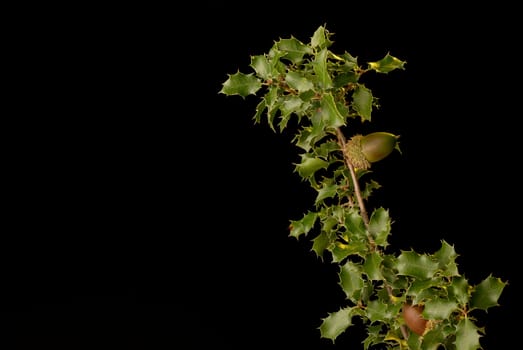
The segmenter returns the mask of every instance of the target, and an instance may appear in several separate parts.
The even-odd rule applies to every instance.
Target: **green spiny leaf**
[[[452,313],[458,309],[458,305],[455,301],[440,299],[430,300],[426,301],[424,309],[423,314],[427,319],[438,319],[440,320],[449,318]]]
[[[456,338],[455,343],[456,349],[461,350],[476,350],[481,348],[479,340],[482,335],[480,334],[480,330],[470,319],[466,318],[460,321],[457,326],[456,331]]]
[[[300,72],[292,71],[291,71],[286,74],[285,80],[289,86],[290,87],[296,90],[301,93],[309,90],[313,90],[314,84],[302,74]]]
[[[346,244],[339,242],[335,242],[337,243],[327,249],[331,252],[332,258],[332,262],[335,263],[340,263],[346,259],[347,257],[351,255],[359,252],[355,246]]]
[[[330,36],[328,32],[325,28],[324,26],[319,26],[313,34],[311,38],[310,45],[313,49],[318,47],[321,49],[328,47],[333,43],[329,40],[329,36]]]
[[[316,94],[314,90],[305,90],[307,91],[299,92],[299,96],[303,101],[308,102],[312,102],[313,98],[317,95]]]
[[[327,66],[327,61],[328,51],[325,47],[317,54],[313,63],[313,68],[316,75],[320,87],[324,90],[328,89],[332,87],[332,80],[330,76],[329,70]]]
[[[332,152],[336,151],[340,151],[340,147],[338,143],[333,141],[327,141],[320,144],[317,148],[316,146],[315,153],[319,156],[325,158],[327,158]]]
[[[319,214],[310,211],[304,215],[302,219],[298,220],[291,220],[290,229],[290,236],[297,238],[304,233],[306,235],[313,227]]]
[[[391,320],[397,317],[401,306],[400,304],[396,305],[387,303],[381,300],[370,300],[367,305],[367,316],[371,322],[384,321]]]
[[[237,73],[233,74],[228,74],[228,78],[222,85],[222,89],[218,92],[228,95],[239,95],[243,98],[249,95],[255,95],[262,85],[260,80],[256,77],[255,77],[253,73],[245,74],[238,71]]]
[[[449,332],[442,327],[437,327],[428,331],[422,338],[423,343],[422,344],[421,350],[437,350],[441,349],[440,345],[442,345],[448,340],[449,336]],[[445,349],[449,349],[446,346]]]
[[[378,61],[374,62],[369,62],[369,68],[376,71],[376,72],[383,73],[388,73],[396,69],[404,69],[405,61],[402,61],[395,57],[390,55],[388,52],[385,57]]]
[[[504,288],[507,283],[502,281],[498,278],[494,278],[493,276],[490,276],[485,279],[478,285],[474,289],[471,296],[470,304],[472,308],[486,310],[491,307],[499,305],[498,300]]]
[[[361,256],[367,253],[367,247],[366,242],[362,241],[354,241],[349,244],[345,244],[340,242],[336,242],[336,244],[330,249],[332,256],[332,263],[340,263],[346,258],[351,255],[357,255]]]
[[[383,328],[381,324],[372,324],[374,325],[369,325],[367,328],[367,336],[362,343],[363,343],[364,349],[365,350],[367,350],[371,348],[371,346],[383,343],[384,337],[382,333],[382,328]],[[387,349],[388,350],[391,348]]]
[[[389,245],[387,241],[391,228],[391,223],[388,211],[381,207],[375,210],[374,210],[371,216],[368,229],[375,242],[376,245],[385,247]]]
[[[289,96],[284,98],[280,106],[281,115],[280,116],[281,119],[278,125],[280,132],[285,129],[289,120],[293,113],[298,113],[302,112],[306,108],[308,104],[303,101],[300,97],[296,96]]]
[[[457,257],[458,256],[453,246],[446,242],[447,241],[442,240],[441,243],[441,248],[433,255],[440,264],[440,268],[449,263],[449,262],[453,262]]]
[[[412,332],[409,336],[407,340],[407,346],[408,344],[407,350],[424,350],[421,346],[423,338],[417,334]]]
[[[403,276],[397,275],[397,270],[393,267],[397,264],[391,261],[391,255],[386,255],[386,254],[382,256],[384,259],[382,263],[382,271],[384,278],[392,289],[397,290],[405,291],[408,287],[409,281],[407,276]]]
[[[437,287],[441,284],[441,280],[436,278],[431,279],[416,279],[412,281],[406,293],[411,298],[413,303],[416,304],[431,296],[433,293],[431,290],[436,287]]]
[[[352,95],[353,105],[354,110],[356,111],[363,121],[370,121],[372,112],[373,102],[373,96],[370,90],[363,85],[359,84]]]
[[[361,216],[356,210],[350,210],[345,216],[345,224],[350,234],[351,239],[366,239],[366,232],[365,225]]]
[[[349,261],[340,267],[339,279],[340,277],[340,284],[348,299],[352,300],[353,302],[357,302],[358,296],[354,296],[358,292],[363,288],[364,282],[362,275],[363,271],[361,265]]]
[[[370,300],[375,298],[376,291],[374,286],[373,281],[365,280],[364,285],[361,291],[358,295],[358,296],[360,300],[363,304],[367,304]],[[365,313],[363,313],[362,316],[365,316]]]
[[[324,160],[317,157],[312,156],[309,154],[301,154],[301,163],[296,165],[296,169],[302,178],[308,178],[314,175],[315,172],[321,169],[328,168],[326,167],[330,164]]]
[[[312,48],[306,45],[299,40],[293,37],[286,39],[280,39],[276,44],[278,50],[283,52],[286,54],[282,57],[290,61],[295,64],[300,63],[305,55],[314,53],[313,52]]]
[[[323,260],[323,254],[326,249],[332,244],[329,232],[324,231],[319,233],[313,240],[313,244],[311,249],[315,252],[316,256],[317,256]]]
[[[331,313],[329,313],[327,317],[323,319],[323,321],[319,328],[320,332],[322,338],[326,338],[332,340],[334,344],[335,339],[349,327],[352,325],[352,310],[351,306],[346,308],[343,308],[338,311]]]
[[[364,199],[368,199],[372,194],[374,190],[381,188],[381,185],[377,182],[374,180],[370,180],[370,181],[366,183],[362,191],[362,196]],[[362,171],[364,171],[364,169],[359,169]]]
[[[301,148],[306,152],[308,152],[312,149],[313,141],[316,135],[313,134],[313,128],[311,127],[303,127],[296,135],[294,139],[296,145]],[[321,132],[321,128],[316,128],[316,130],[320,130]]]
[[[281,102],[278,96],[278,88],[275,86],[271,86],[265,95],[263,99],[265,103],[265,108],[267,112],[267,121],[270,127],[274,131],[276,131],[274,127],[274,121],[278,112],[279,112]]]
[[[333,206],[328,206],[322,207],[318,213],[322,225],[322,229],[332,229],[332,227],[336,226],[338,219],[337,220],[338,213],[340,209],[338,205],[331,205]],[[331,178],[327,180],[331,181]]]
[[[331,181],[325,181],[322,187],[318,190],[318,194],[316,198],[315,203],[317,205],[327,198],[331,198],[335,196],[337,192],[339,186],[331,179],[328,179]]]
[[[296,138],[297,142],[296,143],[297,146],[303,149],[307,152],[309,152],[316,142],[322,139],[326,134],[321,125],[317,124],[313,124],[312,126],[303,128]]]
[[[252,56],[250,65],[255,71],[258,76],[265,80],[270,79],[273,75],[273,68],[268,59],[265,55],[259,55],[257,56]]]
[[[340,88],[349,84],[350,83],[357,83],[359,79],[359,75],[352,71],[348,71],[350,72],[344,72],[339,74],[334,77],[333,83],[334,87],[339,88]]]
[[[344,58],[344,71],[354,70],[355,66],[356,68],[358,64],[357,61],[357,57],[352,56],[352,55],[347,52],[345,52],[342,55],[343,60]]]
[[[257,124],[261,123],[261,119],[264,112],[266,111],[267,107],[265,99],[261,99],[261,100],[256,107],[256,112],[253,118],[256,124],[257,122]]]
[[[334,129],[344,125],[345,123],[345,119],[338,109],[333,97],[331,93],[328,93],[323,95],[321,102],[320,112],[322,123],[326,129]]]
[[[468,282],[466,278],[462,276],[453,278],[451,283],[447,288],[450,298],[457,301],[461,305],[466,305],[469,301],[469,291],[470,287]]]
[[[366,256],[363,266],[365,274],[366,273],[370,280],[382,280],[383,276],[381,272],[381,263],[383,259],[377,252],[372,252]]]
[[[410,276],[421,279],[429,279],[433,277],[438,268],[438,262],[434,261],[428,256],[424,254],[419,254],[413,251],[403,251],[398,258],[397,270],[398,269],[398,274]]]
[[[435,260],[438,261],[439,267],[443,272],[443,275],[447,277],[458,276],[459,274],[455,261],[458,256],[453,246],[449,244],[443,240],[441,247],[434,255]]]

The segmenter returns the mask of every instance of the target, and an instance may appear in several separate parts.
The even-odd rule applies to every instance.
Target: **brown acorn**
[[[357,168],[366,169],[370,168],[371,163],[376,162],[385,158],[395,149],[399,150],[399,144],[398,142],[399,136],[386,132],[375,132],[365,135],[355,135],[346,143],[345,152],[353,165]]]
[[[422,317],[423,307],[419,305],[412,305],[408,303],[404,303],[402,310],[402,315],[404,319],[405,323],[411,331],[419,335],[423,335],[427,329],[428,321]]]

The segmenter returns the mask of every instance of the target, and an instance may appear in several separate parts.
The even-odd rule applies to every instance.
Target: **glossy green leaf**
[[[351,237],[358,238],[363,239],[361,238],[366,238],[366,230],[365,225],[361,216],[357,211],[351,209],[345,216],[345,225],[346,225]]]
[[[316,196],[315,204],[317,204],[321,202],[327,198],[331,198],[335,196],[337,192],[339,186],[335,183],[331,183],[330,181],[325,183],[324,184],[318,191],[317,198]]]
[[[449,331],[447,331],[442,327],[436,327],[425,334],[422,338],[422,346],[419,350],[442,350],[441,346],[447,342],[449,338]]]
[[[430,300],[426,301],[424,308],[423,314],[426,319],[430,319],[434,320],[436,319],[440,320],[449,318],[453,312],[458,310],[458,303],[454,301],[450,300],[440,299]]]
[[[285,54],[281,57],[290,61],[294,64],[298,64],[302,61],[304,56],[308,54],[312,54],[313,52],[312,48],[302,42],[294,37],[286,39],[280,39],[276,44],[278,50]]]
[[[353,324],[352,321],[352,308],[348,307],[347,308],[343,308],[338,311],[329,314],[326,318],[322,319],[322,323],[319,328],[320,332],[322,338],[326,338],[331,340],[334,342],[337,337]]]
[[[391,222],[388,210],[381,207],[372,212],[368,228],[369,232],[373,238],[376,245],[384,247],[388,246],[387,240],[391,230]]]
[[[469,301],[469,283],[465,277],[462,276],[460,277],[453,278],[451,284],[447,288],[450,298],[457,301],[461,305],[466,305]]]
[[[381,270],[381,263],[383,259],[378,252],[373,252],[365,257],[365,260],[363,266],[365,274],[366,273],[370,280],[383,280],[383,276]]]
[[[258,77],[260,77],[265,80],[270,79],[273,75],[273,69],[271,64],[268,59],[265,55],[258,55],[256,56],[252,56],[251,58],[251,62],[250,66],[254,69]]]
[[[316,75],[319,86],[324,90],[328,89],[332,87],[332,81],[327,64],[328,49],[324,48],[317,54],[313,63],[313,68]]]
[[[412,281],[406,293],[411,299],[414,304],[422,302],[428,298],[430,299],[437,296],[438,287],[441,283],[440,279],[435,278],[433,279],[416,279]]]
[[[297,140],[296,145],[301,148],[307,152],[309,152],[316,142],[322,139],[326,134],[322,126],[318,124],[311,125],[313,126],[303,128],[296,138]]]
[[[354,298],[355,293],[359,291],[363,288],[364,282],[362,275],[363,273],[361,265],[356,264],[349,261],[341,266],[339,276],[341,286],[346,295],[347,298],[356,301]]]
[[[456,328],[456,336],[455,345],[457,350],[477,350],[481,348],[479,340],[481,337],[480,330],[470,319],[466,318],[461,320],[458,324]]]
[[[351,54],[346,51],[340,56],[343,58],[344,62],[344,71],[352,71],[358,66],[357,57],[352,56]]]
[[[396,305],[380,300],[370,300],[367,305],[367,314],[371,322],[384,321],[391,320],[396,318],[400,311],[401,306],[400,304]]]
[[[421,279],[429,279],[433,277],[438,268],[438,262],[434,261],[428,256],[424,254],[419,254],[413,251],[403,251],[398,258],[397,268],[400,275],[405,275],[410,276]]]
[[[285,80],[289,86],[290,87],[298,91],[299,92],[304,92],[313,89],[314,85],[313,82],[306,78],[305,76],[298,72],[292,71],[291,71],[286,74]]]
[[[351,71],[348,72],[340,73],[333,79],[333,83],[334,87],[340,88],[345,86],[351,83],[355,83],[358,82],[359,76],[355,72]]]
[[[383,344],[384,337],[382,333],[383,332],[383,328],[381,324],[371,324],[367,326],[367,337],[363,340],[362,345],[363,343],[363,349],[366,350],[373,348],[373,345]],[[386,350],[390,350],[390,347],[389,349]]]
[[[471,297],[470,303],[471,307],[479,309],[486,310],[491,307],[499,305],[498,300],[503,290],[507,283],[502,281],[498,278],[496,278],[490,275],[490,276],[483,280],[480,284],[475,287]]]
[[[303,112],[307,108],[308,104],[306,103],[297,96],[289,96],[284,98],[280,106],[280,110],[281,112],[280,117],[280,121],[278,124],[280,132],[285,129],[289,120],[293,114],[299,114]]]
[[[323,260],[325,250],[331,245],[331,240],[329,236],[330,236],[328,232],[320,232],[313,240],[313,244],[311,250],[315,252],[316,256],[317,256]]]
[[[370,121],[372,112],[373,104],[373,96],[371,90],[362,85],[358,85],[354,92],[352,96],[353,103],[353,107],[363,121]]]
[[[338,143],[333,141],[326,141],[319,145],[315,150],[317,155],[321,157],[325,158],[329,157],[330,154],[335,151],[340,151],[340,147]]]
[[[402,61],[395,57],[387,53],[385,57],[378,61],[374,62],[369,62],[369,68],[376,71],[376,72],[383,73],[388,73],[396,69],[404,69],[405,61]]]
[[[339,242],[332,247],[331,252],[333,258],[333,262],[336,263],[342,262],[346,258],[351,255],[356,255],[363,256],[367,253],[368,249],[366,241],[351,241],[350,244],[339,243]]]
[[[279,112],[280,104],[281,104],[280,99],[278,95],[278,87],[273,86],[268,89],[263,99],[266,112],[267,120],[268,124],[273,131],[276,131],[274,125],[274,121],[276,117]]]
[[[262,99],[258,104],[256,107],[256,112],[253,118],[256,124],[257,123],[261,123],[262,116],[264,115],[264,112],[266,112],[267,107],[265,99]]]
[[[442,271],[442,274],[447,277],[458,276],[459,274],[457,265],[455,261],[458,256],[453,246],[443,240],[441,247],[434,255],[435,260],[438,261],[439,267]]]
[[[228,75],[228,79],[222,84],[222,89],[218,92],[228,95],[239,95],[243,98],[249,95],[254,95],[262,86],[261,82],[253,73],[247,74],[242,73],[238,71],[237,73]]]
[[[345,124],[345,119],[339,110],[334,100],[334,97],[329,92],[322,97],[321,103],[320,112],[323,124],[326,129],[332,129],[340,127]]]
[[[411,332],[408,337],[407,340],[408,349],[406,350],[422,350],[421,344],[422,344],[423,337],[422,337],[417,334],[413,332]]]
[[[319,26],[315,31],[312,36],[311,38],[310,45],[312,48],[318,48],[322,49],[328,47],[333,43],[329,38],[330,35],[324,26]]]
[[[372,194],[374,191],[375,190],[381,188],[381,186],[378,182],[374,180],[370,180],[369,182],[365,183],[365,184],[362,190],[362,196],[364,199],[368,199]]]
[[[306,91],[299,92],[299,96],[303,101],[308,102],[312,102],[313,98],[317,97],[316,96],[316,92],[313,90],[304,90]]]
[[[302,178],[307,178],[313,176],[316,171],[323,169],[327,167],[329,163],[326,161],[317,157],[312,156],[308,154],[302,154],[301,159],[301,163],[296,165],[296,169]]]
[[[302,219],[298,220],[291,220],[290,229],[290,236],[297,238],[303,234],[307,234],[313,227],[317,219],[318,215],[317,213],[309,211],[308,213],[304,215]]]

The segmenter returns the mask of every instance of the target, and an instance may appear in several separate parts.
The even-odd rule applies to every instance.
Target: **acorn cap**
[[[345,153],[348,158],[352,164],[355,168],[366,169],[370,168],[370,163],[367,159],[365,155],[362,151],[362,140],[365,136],[359,134],[354,136],[349,140],[348,140],[345,146]]]

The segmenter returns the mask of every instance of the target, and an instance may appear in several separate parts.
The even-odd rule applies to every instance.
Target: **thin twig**
[[[346,155],[344,151],[343,154],[345,163],[349,170],[353,181],[354,190],[358,203],[360,209],[360,213],[363,219],[366,228],[368,228],[369,220],[368,216],[363,199],[355,171],[354,167],[351,162]],[[336,133],[338,141],[343,151],[345,148],[346,142],[345,137],[339,128],[336,128]]]
[[[343,152],[344,161],[350,172],[351,177],[353,182],[354,190],[358,203],[361,215],[366,228],[368,229],[369,224],[369,220],[368,216],[363,199],[354,167],[352,163],[345,153]],[[346,141],[345,137],[339,128],[336,128],[336,133],[339,144],[343,150],[345,149]],[[388,284],[386,280],[383,280],[385,287],[390,298],[393,299],[394,296],[392,291],[392,287]],[[406,341],[408,338],[408,332],[405,326],[401,324],[400,329],[403,337]],[[371,250],[376,251],[378,250],[374,242],[373,238],[369,234],[369,239]]]

